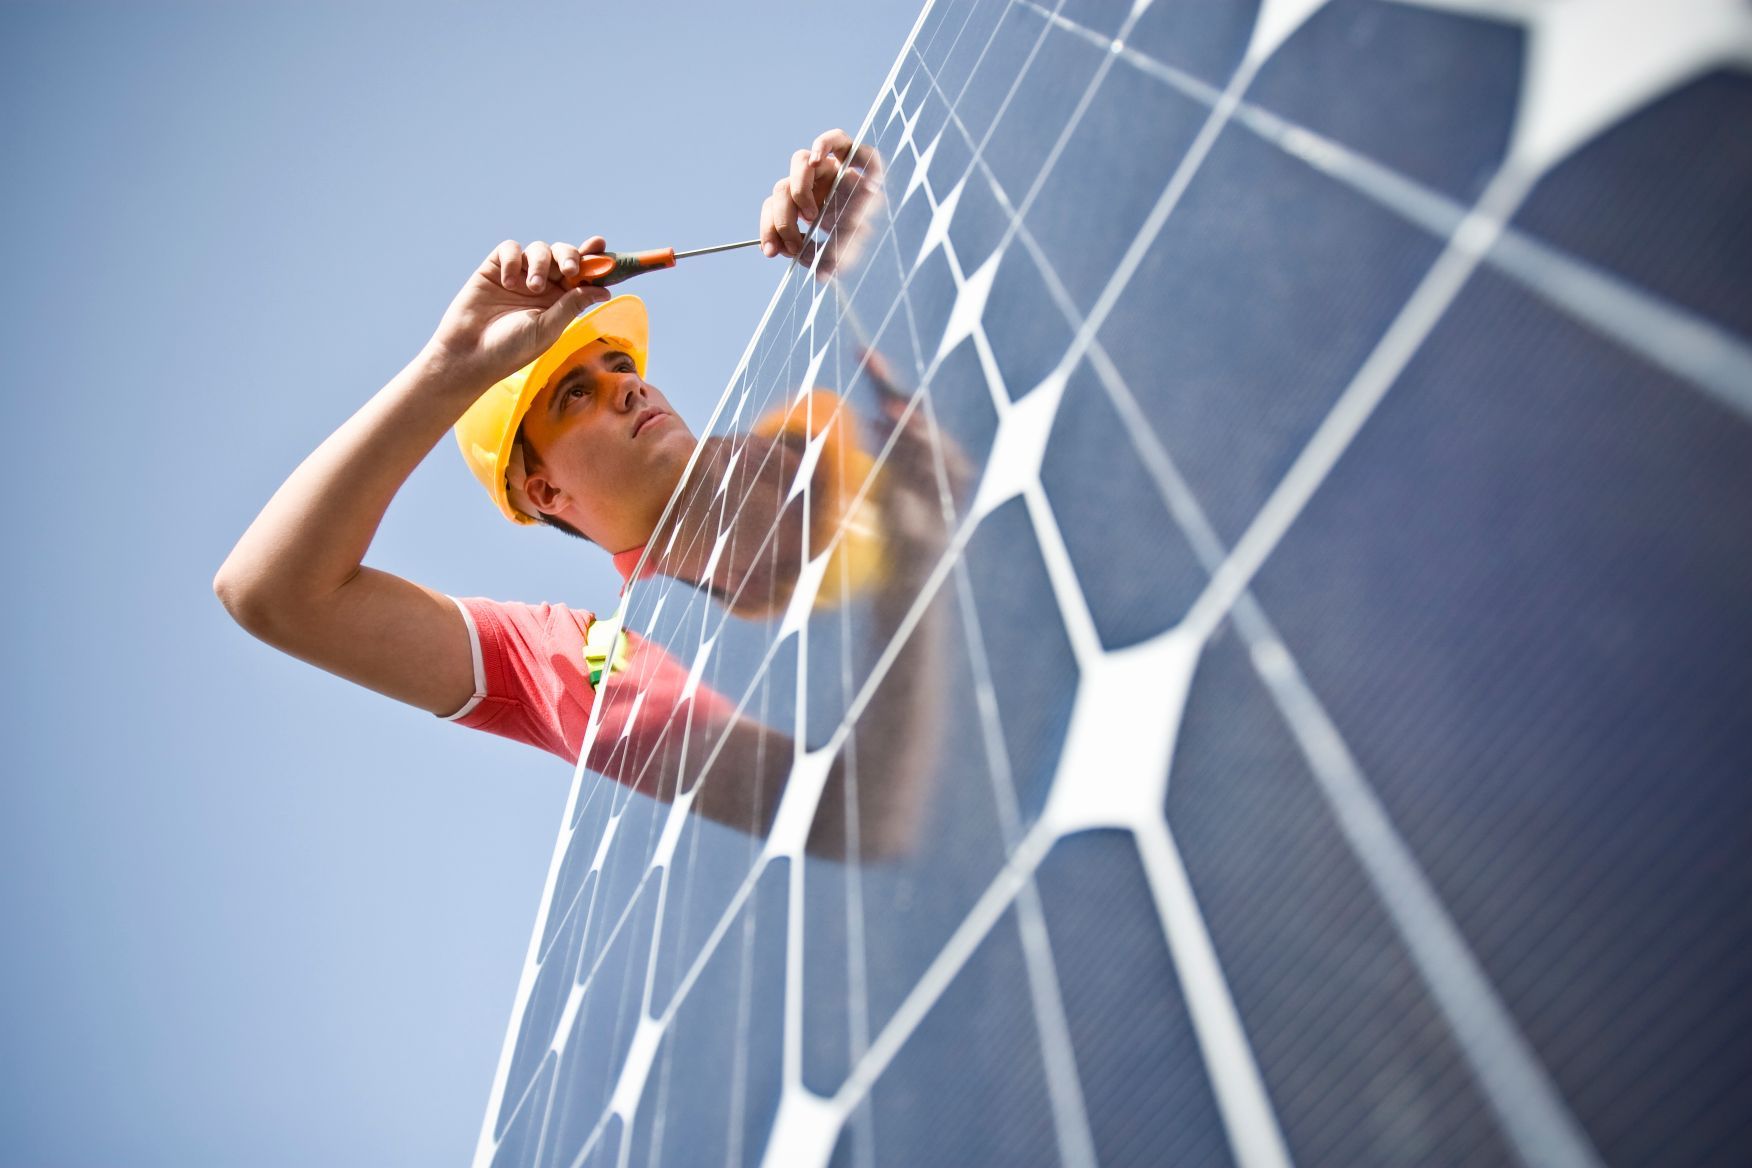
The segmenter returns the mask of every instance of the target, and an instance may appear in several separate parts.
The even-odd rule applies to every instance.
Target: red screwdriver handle
[[[597,286],[609,286],[645,272],[674,267],[676,261],[673,247],[642,252],[622,253],[611,252],[582,256],[580,266],[581,278],[579,283]]]

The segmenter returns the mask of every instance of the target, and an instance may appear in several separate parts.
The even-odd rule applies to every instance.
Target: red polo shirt
[[[599,699],[606,703],[589,767],[624,782],[634,778],[683,704],[689,670],[658,646],[629,632],[627,666],[598,689],[591,686],[584,654],[586,636],[596,614],[562,605],[504,602],[481,598],[455,599],[468,624],[475,679],[475,696],[446,720],[536,746],[575,764],[581,751],[592,705]],[[727,722],[734,706],[702,684],[690,698],[696,727],[702,717]],[[624,577],[629,574],[638,557],[637,550],[614,557]],[[615,756],[613,747],[624,736],[630,739],[625,755]]]

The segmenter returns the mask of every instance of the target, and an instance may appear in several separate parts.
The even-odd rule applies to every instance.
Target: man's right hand
[[[759,231],[763,253],[769,257],[782,254],[808,266],[820,252],[816,275],[823,279],[856,263],[866,231],[866,221],[881,193],[882,159],[871,145],[857,143],[842,129],[832,129],[818,136],[809,148],[797,150],[792,157],[788,174],[778,180],[760,208]],[[820,227],[819,243],[808,237]]]
[[[581,256],[605,252],[606,241],[598,235],[573,248],[571,244],[535,242],[525,247],[510,239],[500,244],[480,265],[450,304],[424,353],[446,380],[482,390],[533,361],[556,341],[570,321],[587,307],[611,298],[610,289],[578,284]]]

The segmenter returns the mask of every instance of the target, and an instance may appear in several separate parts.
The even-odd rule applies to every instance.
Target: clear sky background
[[[538,751],[446,725],[276,654],[233,626],[209,590],[212,574],[251,517],[295,464],[415,353],[470,270],[501,239],[608,237],[611,247],[700,246],[753,236],[759,203],[796,148],[833,124],[855,131],[920,7],[917,2],[429,2],[401,4],[6,4],[0,7],[0,335],[8,448],[4,594],[10,619],[0,811],[0,1166],[463,1164],[474,1146],[569,782],[570,767]],[[369,561],[448,592],[612,608],[619,581],[601,553],[553,532],[513,529],[488,505],[447,439],[392,507]],[[651,379],[702,426],[763,310],[780,270],[753,250],[698,261],[630,284],[653,308]]]

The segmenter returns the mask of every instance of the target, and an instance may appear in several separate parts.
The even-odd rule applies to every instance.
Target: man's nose
[[[614,391],[618,408],[624,412],[637,408],[642,404],[646,396],[644,382],[635,374],[629,373],[618,378],[615,383]]]

